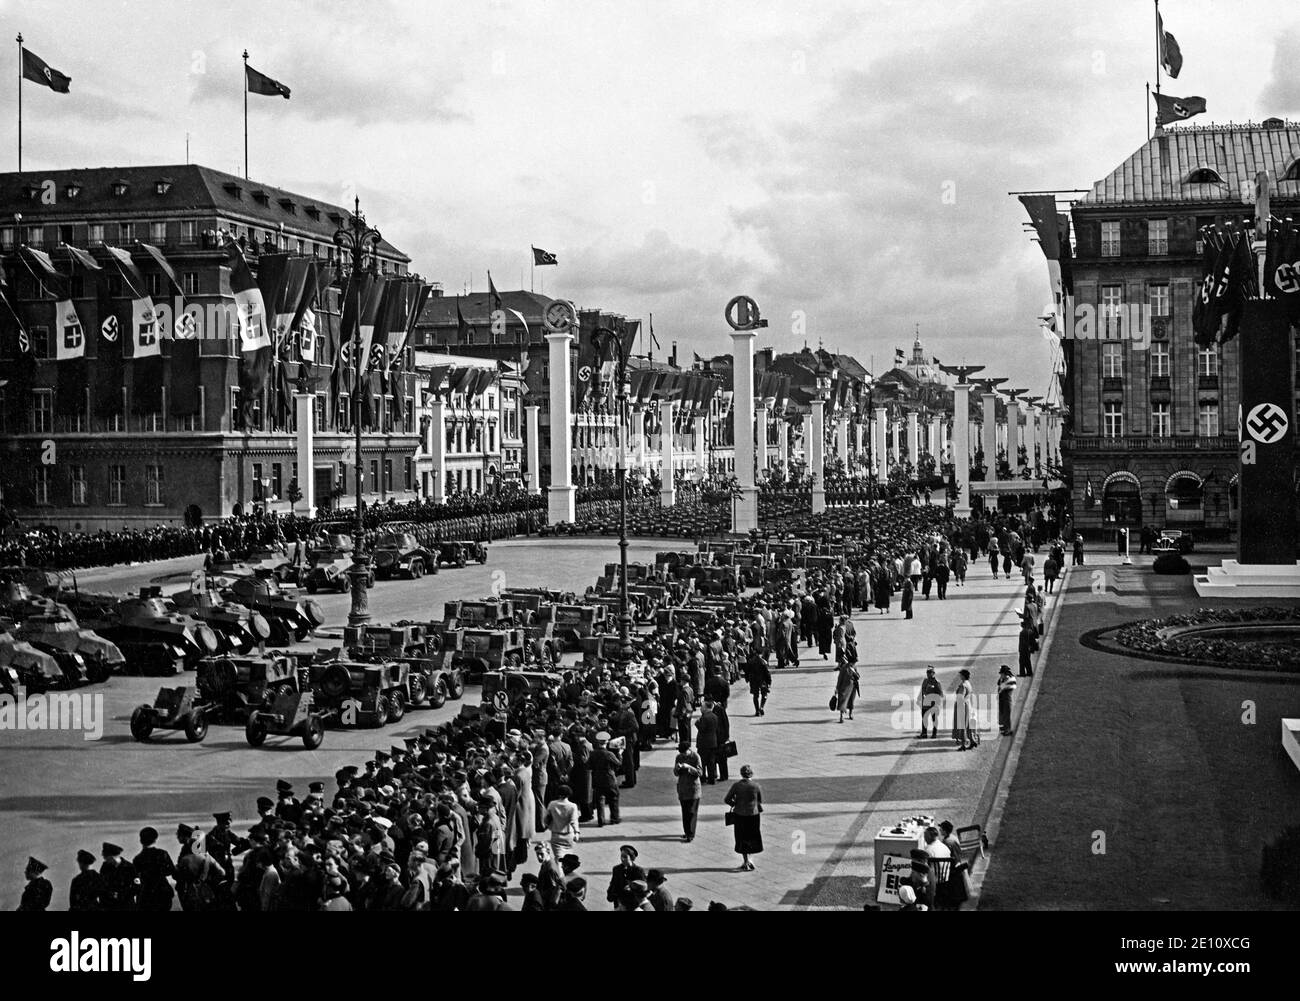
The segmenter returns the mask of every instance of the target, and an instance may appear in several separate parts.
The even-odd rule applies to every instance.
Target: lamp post
[[[353,382],[353,403],[356,497],[353,561],[348,571],[351,588],[351,605],[347,623],[352,626],[362,625],[369,621],[367,585],[370,573],[369,557],[364,551],[364,531],[362,508],[361,374],[360,326],[362,305],[360,276],[368,267],[375,268],[373,252],[382,238],[378,230],[367,225],[356,198],[354,204],[354,212],[345,225],[336,230],[332,239],[340,251],[340,259],[346,252],[351,258],[351,279],[356,291],[356,308],[357,336],[352,352]],[[350,341],[352,337],[351,331],[345,331]]]
[[[621,665],[626,666],[632,660],[631,623],[628,594],[627,473],[624,458],[627,414],[630,389],[626,369],[627,361],[632,342],[629,337],[626,344],[619,333],[607,327],[597,327],[592,336],[593,353],[598,361],[609,356],[613,363],[617,400],[617,418],[616,471],[620,493],[619,543],[620,555],[620,574],[619,597],[620,603],[618,656]],[[671,434],[671,428],[664,428],[661,433]]]

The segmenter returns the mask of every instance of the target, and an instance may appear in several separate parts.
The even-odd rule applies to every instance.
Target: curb
[[[973,821],[982,825],[985,843],[989,851],[984,864],[972,873],[973,894],[963,910],[978,910],[984,879],[993,860],[992,850],[996,844],[1011,785],[1027,734],[1027,727],[1040,691],[1040,680],[1045,671],[1050,650],[1054,640],[1064,598],[1071,576],[1072,566],[1067,566],[1058,581],[1057,600],[1053,602],[1043,642],[1040,649],[1036,669],[1029,685],[1028,697],[1022,702],[1013,718],[1014,737],[1008,750],[1000,751],[1001,761],[995,763]]]

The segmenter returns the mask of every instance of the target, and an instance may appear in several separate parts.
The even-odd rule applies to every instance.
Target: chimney
[[[670,367],[676,368],[678,367],[677,358],[677,343],[674,339],[672,343],[672,351],[669,360]]]

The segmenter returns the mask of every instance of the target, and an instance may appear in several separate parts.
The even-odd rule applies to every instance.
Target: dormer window
[[[318,207],[311,205],[304,207],[304,213],[311,219],[317,221],[321,218],[321,213]]]
[[[342,214],[337,211],[331,211],[328,216],[329,220],[336,225],[342,225],[344,221]]]
[[[264,190],[256,190],[252,192],[253,199],[258,203],[262,205],[269,205],[270,197]]]
[[[23,191],[24,197],[30,200],[35,200],[40,196],[41,190],[39,185],[29,184],[24,186]]]
[[[296,214],[297,210],[296,204],[291,199],[283,198],[279,202],[282,209],[289,214]]]
[[[1206,167],[1198,167],[1189,173],[1183,182],[1186,184],[1222,184],[1226,183],[1217,171],[1212,168]]]
[[[237,200],[242,200],[242,187],[236,183],[230,182],[223,186],[225,191],[230,195]]]
[[[65,185],[64,190],[65,197],[69,199],[74,199],[78,197],[82,190],[81,185],[75,182],[70,182]]]
[[[155,181],[155,194],[161,196],[167,194],[174,182],[168,178],[160,178]]]
[[[127,181],[120,179],[113,182],[111,186],[112,197],[122,197],[126,195],[129,188],[129,185]]]

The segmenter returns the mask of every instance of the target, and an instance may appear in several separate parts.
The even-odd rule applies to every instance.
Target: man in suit
[[[718,772],[717,757],[719,746],[719,722],[715,710],[715,705],[711,699],[705,698],[703,705],[703,710],[695,725],[697,733],[696,744],[705,772],[704,783],[715,784]]]
[[[937,738],[937,730],[938,720],[942,710],[944,693],[942,685],[937,679],[934,667],[929,667],[921,686],[919,701],[922,714],[922,723],[919,736],[923,739],[927,737],[927,721],[929,724],[931,738]]]
[[[610,883],[607,892],[607,899],[610,903],[617,904],[633,881],[646,881],[646,872],[635,863],[640,853],[633,845],[626,844],[619,847],[620,861],[612,870]]]

